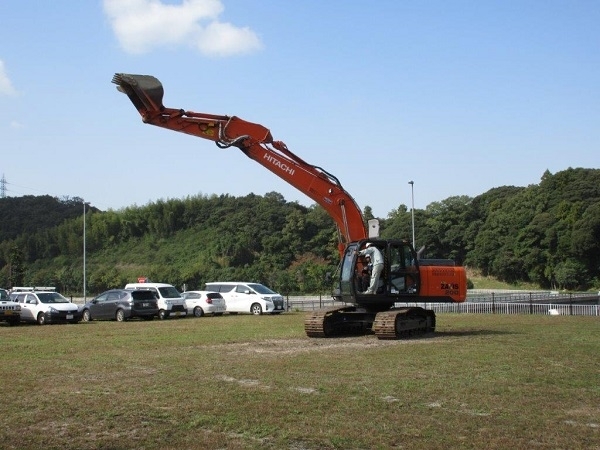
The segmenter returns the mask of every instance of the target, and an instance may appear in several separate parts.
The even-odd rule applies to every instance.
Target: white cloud
[[[257,35],[251,29],[237,27],[229,23],[218,22],[218,18],[225,8],[220,0],[183,0],[180,5],[166,4],[159,0],[104,0],[104,10],[109,19],[114,32],[122,48],[129,53],[147,53],[158,47],[173,47],[183,45],[189,45],[210,56],[227,56],[246,53],[259,49],[263,46]]]
[[[16,89],[13,86],[5,70],[4,63],[1,59],[0,62],[0,95],[16,95],[17,93]]]
[[[228,23],[213,22],[207,25],[196,40],[196,46],[203,54],[218,56],[225,56],[240,53],[246,53],[256,49],[260,49],[262,46],[260,39],[248,28],[237,28]]]

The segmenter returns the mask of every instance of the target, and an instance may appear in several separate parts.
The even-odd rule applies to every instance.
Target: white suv
[[[11,299],[19,303],[21,310],[21,321],[25,321],[34,322],[40,325],[48,323],[78,323],[81,319],[81,313],[78,306],[57,292],[48,290],[42,291],[33,291],[27,292],[17,292],[11,293]]]
[[[205,290],[209,291],[218,292],[222,295],[226,302],[228,313],[250,313],[255,315],[259,315],[264,313],[277,314],[284,312],[285,308],[284,301],[284,297],[265,286],[259,283],[237,282],[210,282],[205,284]]]
[[[19,304],[9,299],[8,292],[4,289],[0,289],[0,322],[5,321],[10,325],[15,325],[19,324],[20,320],[20,316],[21,308]]]

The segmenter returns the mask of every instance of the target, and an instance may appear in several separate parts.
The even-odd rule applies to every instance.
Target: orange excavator
[[[283,142],[274,140],[269,129],[259,124],[246,121],[234,116],[209,114],[164,107],[163,102],[164,90],[160,81],[154,76],[116,73],[112,80],[120,91],[128,96],[145,123],[211,140],[221,149],[236,147],[247,156],[298,189],[324,208],[337,225],[341,261],[337,273],[333,295],[343,306],[321,309],[308,313],[305,319],[305,332],[310,337],[329,337],[373,333],[380,339],[393,339],[433,332],[436,325],[435,312],[418,306],[395,306],[401,304],[445,302],[464,302],[466,298],[466,274],[464,268],[456,265],[453,260],[422,260],[410,243],[404,240],[379,239],[379,224],[375,219],[366,224],[360,209],[353,198],[342,186],[338,178],[320,167],[309,164],[290,151]],[[371,264],[366,255],[368,247],[375,247],[383,264],[378,269],[379,277],[366,276],[371,282],[368,288],[363,284],[362,276],[369,271]]]

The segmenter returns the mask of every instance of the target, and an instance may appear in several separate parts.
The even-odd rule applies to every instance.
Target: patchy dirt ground
[[[396,340],[380,340],[372,335],[363,336],[336,338],[314,339],[316,338],[296,339],[270,339],[258,342],[250,342],[221,344],[211,347],[233,355],[287,355],[325,351],[340,349],[346,350],[351,349],[362,349],[399,346],[406,345],[418,345],[431,344],[436,342],[440,342],[441,338],[433,335],[416,339]]]

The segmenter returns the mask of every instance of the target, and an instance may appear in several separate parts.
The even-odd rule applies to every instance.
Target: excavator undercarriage
[[[411,337],[435,332],[436,319],[433,311],[417,307],[399,308],[381,312],[372,312],[356,306],[346,306],[321,309],[307,313],[305,320],[305,331],[308,337],[323,337],[321,338],[374,334],[379,339],[397,339]]]

